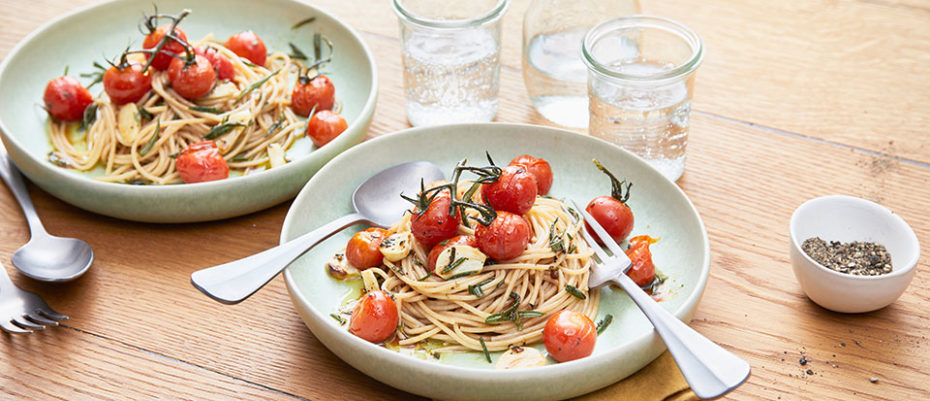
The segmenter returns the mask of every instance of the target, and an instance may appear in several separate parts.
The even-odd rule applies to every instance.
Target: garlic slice
[[[269,157],[269,161],[271,168],[275,168],[286,164],[285,153],[283,149],[280,144],[276,143],[268,144],[267,153]]]
[[[436,266],[434,272],[437,275],[445,279],[455,276],[480,273],[484,266],[487,256],[477,249],[467,245],[453,245],[442,251],[437,258]]]
[[[118,141],[125,146],[131,146],[141,130],[141,116],[138,108],[135,103],[128,103],[120,107],[117,118]]]
[[[501,355],[495,365],[495,369],[517,369],[535,367],[545,366],[547,363],[545,356],[539,351],[533,348],[526,348],[518,346],[513,346]]]
[[[402,260],[410,253],[412,240],[409,232],[392,234],[381,241],[379,248],[385,259],[394,262]]]
[[[334,278],[343,280],[349,278],[359,276],[359,271],[348,262],[347,258],[343,252],[336,252],[326,265],[328,273]]]

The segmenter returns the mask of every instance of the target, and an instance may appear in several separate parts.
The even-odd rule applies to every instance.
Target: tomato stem
[[[592,159],[597,168],[606,174],[610,178],[612,187],[611,196],[620,202],[626,204],[626,203],[630,196],[630,190],[633,184],[624,180],[619,180],[596,159]],[[624,188],[624,184],[626,184],[626,188]]]

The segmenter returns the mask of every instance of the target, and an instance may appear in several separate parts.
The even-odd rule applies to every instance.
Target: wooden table
[[[843,193],[875,200],[899,214],[914,228],[926,249],[930,247],[930,49],[930,5],[918,0],[670,1],[643,0],[644,12],[675,18],[696,30],[706,42],[707,56],[698,74],[686,173],[679,183],[701,212],[711,241],[712,269],[706,293],[692,323],[694,328],[749,361],[754,369],[751,379],[728,397],[733,399],[900,400],[927,399],[930,389],[930,319],[930,274],[926,251],[910,288],[896,303],[880,311],[861,315],[843,315],[824,310],[807,300],[791,271],[787,244],[788,220],[795,207],[814,196]],[[416,398],[368,378],[336,358],[308,331],[292,307],[280,277],[242,305],[222,306],[190,287],[189,274],[197,268],[233,260],[276,245],[289,203],[243,217],[202,224],[164,225],[131,223],[84,212],[30,186],[31,193],[50,233],[86,239],[98,256],[89,274],[71,284],[42,284],[19,275],[9,262],[12,253],[29,238],[24,219],[8,190],[0,190],[0,259],[18,285],[41,294],[53,307],[73,317],[63,327],[29,335],[0,335],[0,399],[321,399],[395,400]],[[313,1],[360,30],[375,54],[380,74],[380,98],[370,135],[375,136],[405,128],[397,23],[387,0],[352,1]],[[520,69],[521,18],[530,1],[514,0],[505,18],[499,121],[545,124],[528,102]],[[0,57],[4,57],[18,41],[45,21],[92,1],[41,0],[26,2],[2,0],[0,7]],[[813,361],[802,367],[798,362],[802,354]]]

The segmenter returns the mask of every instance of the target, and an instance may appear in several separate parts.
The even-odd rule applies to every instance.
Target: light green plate
[[[600,140],[567,131],[537,126],[508,124],[468,124],[411,129],[370,140],[335,158],[310,180],[294,201],[284,223],[281,239],[283,243],[351,211],[351,196],[354,188],[374,173],[386,167],[407,161],[428,160],[449,171],[464,157],[481,164],[487,149],[500,165],[525,152],[550,161],[556,181],[549,195],[573,199],[583,205],[595,196],[609,194],[609,179],[595,168],[591,160],[596,157],[615,173],[633,182],[630,204],[635,216],[633,235],[645,234],[662,239],[651,247],[656,267],[668,276],[671,295],[660,304],[682,319],[689,321],[705,287],[709,269],[709,249],[705,229],[695,208],[679,188],[632,154]],[[332,254],[343,247],[359,226],[331,237],[296,261],[285,272],[286,282],[294,304],[308,327],[329,349],[357,369],[389,385],[421,395],[444,400],[484,399],[491,400],[529,400],[562,399],[599,389],[632,374],[657,357],[666,348],[646,319],[622,290],[603,288],[598,319],[609,313],[615,317],[612,324],[598,339],[593,355],[580,360],[524,370],[494,371],[480,353],[463,353],[429,361],[385,349],[351,335],[328,315],[336,311],[351,287],[326,275],[324,265]]]
[[[160,12],[176,14],[186,7],[193,11],[181,24],[191,40],[197,40],[211,32],[219,41],[242,30],[253,30],[264,40],[269,50],[289,51],[288,42],[293,42],[304,49],[312,49],[312,34],[318,30],[335,43],[334,60],[324,69],[335,83],[337,99],[343,103],[343,113],[350,127],[335,140],[323,147],[303,154],[287,165],[251,175],[206,183],[164,186],[136,186],[95,181],[85,174],[52,165],[46,158],[52,147],[46,135],[47,114],[41,107],[43,91],[48,81],[61,75],[67,65],[71,75],[93,71],[92,62],[114,57],[129,44],[140,47],[143,39],[137,27],[143,13],[152,13],[153,0],[117,0],[81,9],[50,22],[21,41],[0,66],[0,127],[3,142],[13,161],[29,179],[54,196],[87,210],[123,219],[151,222],[187,222],[213,220],[245,214],[272,206],[293,197],[314,173],[330,159],[363,139],[370,124],[376,102],[377,74],[371,52],[355,31],[331,15],[304,3],[293,0],[205,0],[194,2],[175,0],[154,1]],[[296,30],[290,29],[294,24],[312,16],[318,17],[315,21]],[[98,85],[90,90],[95,94],[103,89]]]

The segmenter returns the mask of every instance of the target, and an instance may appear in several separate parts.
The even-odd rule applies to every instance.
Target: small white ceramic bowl
[[[914,232],[902,218],[880,205],[871,201],[850,196],[834,195],[809,200],[796,209],[790,221],[790,252],[794,272],[804,291],[811,300],[827,309],[844,313],[863,313],[880,309],[894,302],[903,293],[915,274],[920,252],[918,240]],[[810,237],[819,237],[827,241],[851,242],[856,241],[869,241],[884,245],[892,258],[892,273],[877,276],[859,276],[836,272],[821,265],[808,256],[802,249],[803,242]]]

